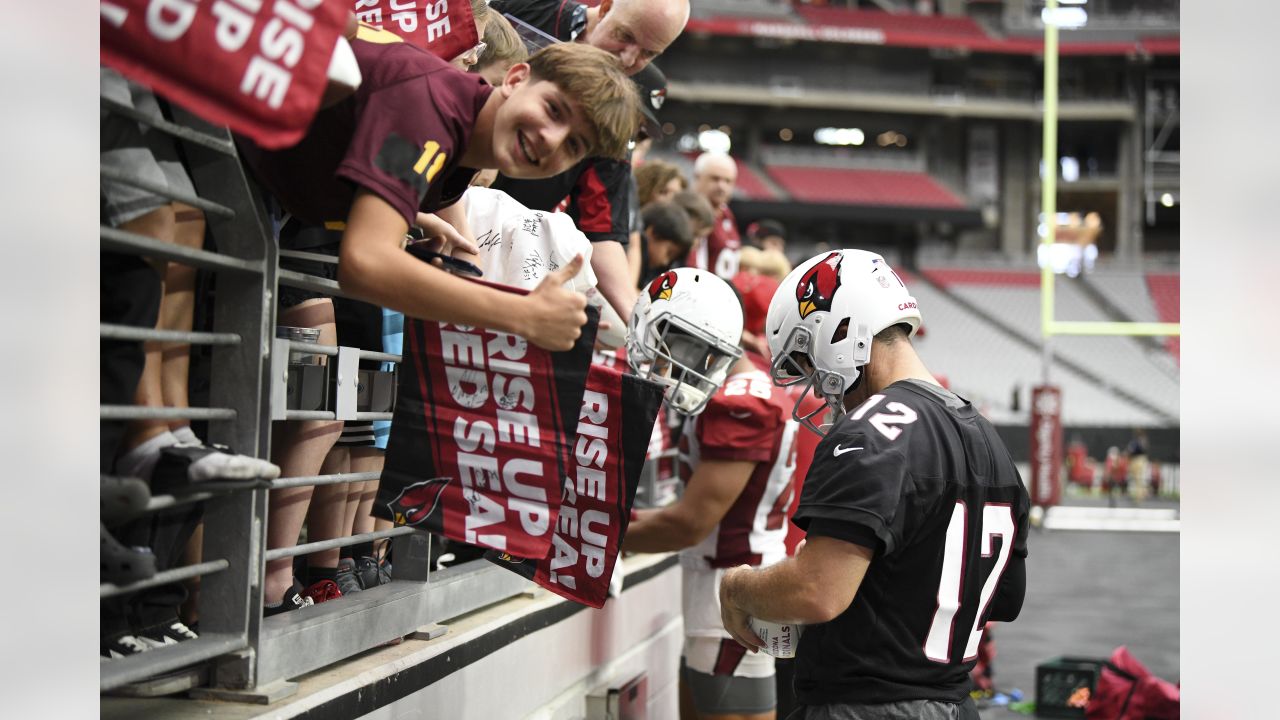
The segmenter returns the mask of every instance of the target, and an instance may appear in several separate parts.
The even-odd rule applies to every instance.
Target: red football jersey
[[[706,240],[686,257],[686,265],[710,271],[727,281],[731,281],[738,271],[741,241],[733,214],[727,205],[718,211],[711,231]]]
[[[757,566],[770,565],[786,555],[787,511],[792,504],[796,437],[799,426],[791,417],[791,404],[784,390],[773,386],[766,373],[753,370],[729,376],[701,414],[687,422],[681,440],[683,466],[682,475],[688,483],[702,460],[744,460],[758,463],[743,491],[714,530],[703,541],[681,552],[683,564],[690,567],[727,568],[742,564]]]

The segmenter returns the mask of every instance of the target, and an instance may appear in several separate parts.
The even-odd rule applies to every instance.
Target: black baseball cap
[[[777,221],[769,219],[766,219],[751,223],[748,227],[747,233],[750,238],[757,240],[767,237],[774,236],[779,236],[786,240],[786,232],[782,225]]]
[[[655,64],[651,63],[631,77],[634,82],[641,101],[641,108],[644,122],[642,130],[650,137],[656,139],[660,138],[662,134],[662,127],[657,114],[665,101],[667,90],[667,81],[664,73]]]

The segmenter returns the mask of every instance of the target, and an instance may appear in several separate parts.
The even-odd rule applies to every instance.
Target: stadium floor
[[[1035,699],[1035,665],[1063,655],[1105,658],[1118,646],[1127,645],[1131,653],[1156,675],[1175,683],[1180,680],[1179,609],[1179,532],[1127,532],[1050,530],[1034,529],[1029,544],[1027,599],[1017,622],[996,626],[995,686],[1000,693],[1020,689],[1026,699]],[[1024,717],[1001,706],[981,709],[984,720]],[[1146,504],[1166,507],[1173,503]]]

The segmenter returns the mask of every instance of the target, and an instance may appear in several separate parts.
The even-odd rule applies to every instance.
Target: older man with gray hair
[[[738,271],[741,240],[735,219],[728,204],[735,186],[738,172],[736,162],[729,154],[714,152],[702,153],[695,161],[693,176],[693,190],[707,199],[716,213],[714,224],[705,242],[695,247],[686,260],[687,265],[711,271],[727,280],[731,280]]]

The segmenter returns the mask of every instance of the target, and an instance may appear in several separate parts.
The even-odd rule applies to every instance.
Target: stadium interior
[[[992,631],[1000,644],[995,693],[983,698],[982,718],[1023,717],[1038,688],[1037,665],[1061,656],[1103,657],[1125,644],[1157,675],[1177,683],[1180,358],[1177,334],[1043,335],[1042,268],[1054,270],[1053,319],[1064,322],[1177,324],[1179,316],[1179,4],[1177,0],[1087,0],[1087,24],[1060,29],[1055,244],[1042,244],[1044,4],[1041,0],[694,0],[687,28],[656,61],[669,80],[661,130],[646,158],[671,162],[692,179],[695,157],[706,151],[728,152],[739,169],[730,207],[743,234],[757,221],[774,220],[786,229],[785,255],[793,265],[825,250],[857,247],[879,253],[899,271],[925,318],[916,345],[927,366],[993,422],[1028,480],[1033,459],[1037,385],[1061,389],[1061,515],[1049,512],[1031,542],[1028,602],[1021,621]],[[146,580],[102,583],[103,601],[166,583],[198,584],[199,637],[101,664],[101,717],[330,718],[674,718],[681,635],[679,566],[672,554],[625,556],[622,589],[602,610],[589,609],[547,592],[483,559],[443,566],[438,541],[408,527],[266,550],[267,492],[295,487],[378,480],[378,472],[208,484],[195,492],[151,492],[147,512],[203,507],[203,554]],[[288,357],[304,351],[328,355],[335,371],[356,372],[360,360],[399,361],[399,356],[276,337],[273,295],[285,286],[342,294],[335,281],[285,269],[258,188],[240,159],[229,131],[175,105],[171,120],[145,121],[178,141],[197,195],[178,199],[206,214],[210,242],[202,249],[166,245],[103,224],[102,249],[191,265],[202,271],[192,332],[170,333],[103,323],[103,339],[190,342],[192,349],[191,408],[162,412],[132,405],[103,405],[101,419],[192,418],[200,433],[245,455],[269,458],[272,422],[287,420],[390,420],[392,410],[339,387],[333,408],[299,410]],[[390,582],[302,611],[262,617],[264,563],[344,544],[387,540],[395,563]],[[1150,498],[1119,497],[1109,490],[1127,444],[1142,431],[1154,480]],[[1118,608],[1133,600],[1135,582],[1148,588],[1134,615],[1065,610],[1100,593]],[[646,464],[640,498],[664,496],[659,470]],[[104,96],[103,113],[137,114]],[[1040,557],[1062,570],[1037,570]]]

